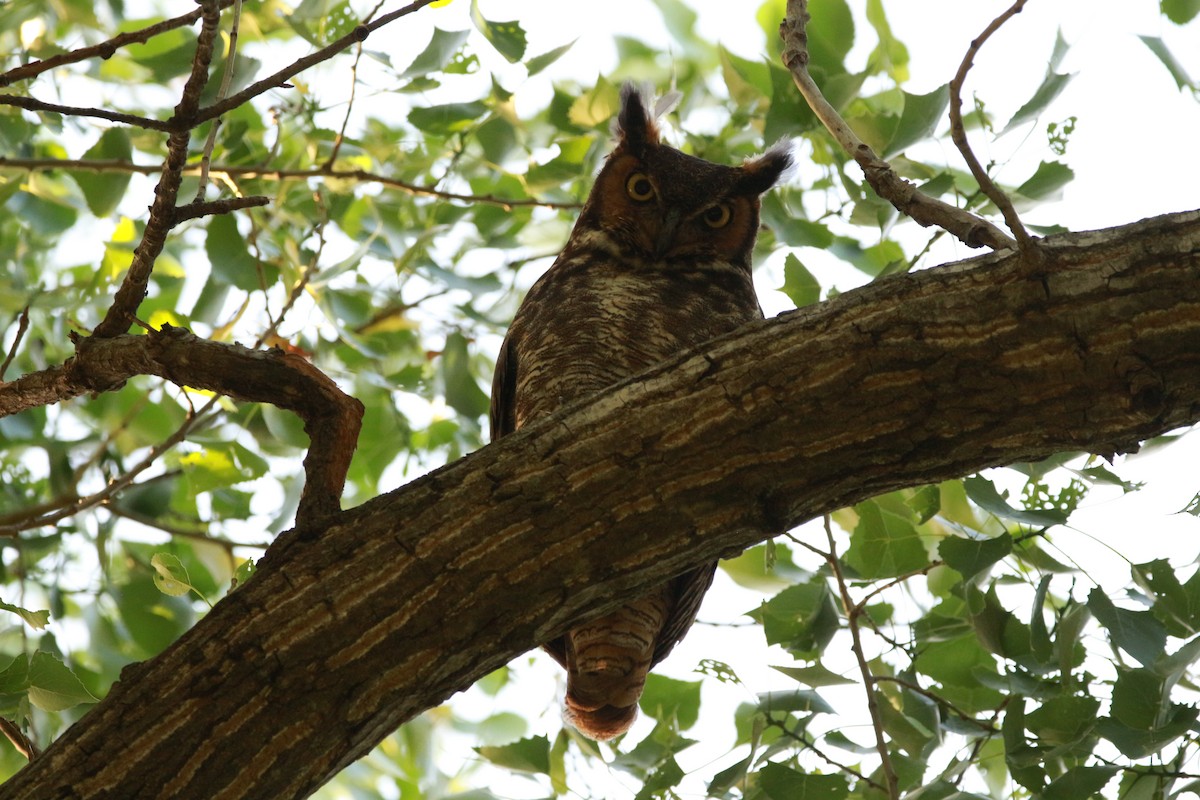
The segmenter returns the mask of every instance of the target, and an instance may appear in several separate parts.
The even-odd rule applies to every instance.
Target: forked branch
[[[818,118],[839,144],[862,167],[867,182],[877,194],[922,226],[936,225],[946,230],[970,247],[989,247],[994,250],[1015,249],[1017,242],[987,221],[969,212],[922,193],[911,183],[901,177],[865,143],[861,140],[825,98],[808,71],[807,24],[809,17],[806,0],[788,0],[786,13],[780,27],[780,34],[784,41],[782,60],[791,73],[793,81]]]

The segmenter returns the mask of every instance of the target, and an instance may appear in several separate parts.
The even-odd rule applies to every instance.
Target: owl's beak
[[[655,239],[655,256],[660,258],[672,248],[681,219],[681,213],[679,209],[670,209],[664,215],[658,233]]]

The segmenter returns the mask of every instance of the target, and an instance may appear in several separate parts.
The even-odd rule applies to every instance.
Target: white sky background
[[[1161,36],[1192,76],[1200,77],[1200,23],[1178,28],[1163,18],[1152,0],[1034,0],[979,52],[966,87],[965,106],[978,93],[994,116],[998,131],[1043,80],[1058,29],[1071,46],[1058,71],[1078,74],[1040,120],[996,140],[975,130],[970,139],[981,162],[997,161],[999,180],[1014,185],[1028,178],[1040,161],[1054,158],[1046,147],[1045,125],[1079,117],[1063,159],[1077,174],[1059,202],[1042,205],[1025,217],[1028,223],[1088,230],[1200,206],[1200,161],[1196,157],[1200,104],[1176,87],[1168,72],[1136,35]],[[1200,455],[1200,436],[1191,436],[1172,446],[1115,462],[1121,477],[1148,483],[1144,491],[1124,496],[1117,490],[1095,490],[1072,520],[1078,527],[1054,533],[1052,555],[1084,566],[1084,578],[1119,587],[1127,581],[1129,563],[1164,557],[1181,567],[1200,554],[1200,520],[1179,512],[1200,489],[1195,466]],[[484,58],[484,71],[495,70],[508,90],[515,91],[518,109],[537,109],[549,99],[549,79],[575,78],[585,85],[617,68],[613,34],[631,35],[664,52],[677,51],[652,3],[632,0],[566,4],[560,0],[481,0],[481,12],[491,20],[519,19],[529,34],[528,54],[535,55],[576,39],[573,49],[543,75],[531,80],[498,58]],[[735,704],[753,701],[755,692],[796,688],[796,684],[767,666],[793,663],[781,650],[765,648],[760,629],[698,626],[658,671],[677,678],[695,680],[694,666],[704,657],[727,661],[747,684],[745,688],[707,683],[701,722],[689,735],[702,741],[679,757],[684,770],[697,772],[683,785],[685,796],[703,796],[703,785],[715,772],[745,755],[728,756],[734,733],[725,727]],[[885,4],[896,36],[909,47],[911,79],[903,88],[919,95],[950,81],[969,43],[1009,2],[951,0],[892,1]],[[508,707],[532,718],[529,735],[558,733],[559,671],[546,656],[532,654],[513,663],[523,689],[518,702],[506,693],[497,701],[474,689],[453,701],[462,714],[479,718]],[[753,17],[759,3],[697,0],[698,33],[747,58],[764,53],[761,31]],[[423,49],[433,25],[453,31],[470,27],[468,1],[458,0],[446,8],[419,15],[368,40],[368,48],[386,49],[399,67]],[[738,623],[759,600],[721,575],[699,618],[705,622]],[[796,253],[823,283],[844,291],[866,280],[861,273],[823,253],[803,248]],[[821,692],[840,708],[854,709],[844,721],[850,738],[870,744],[860,686]],[[851,0],[859,34],[847,66],[860,69],[875,40],[859,0]],[[773,264],[760,271],[760,294],[769,314],[789,308]],[[625,797],[631,782],[618,771],[607,776],[592,774],[592,796]],[[951,262],[977,253],[946,238],[929,263]],[[964,166],[949,143],[914,153],[923,159]],[[895,236],[919,250],[929,234],[908,224]],[[650,731],[653,722],[642,718],[621,747],[626,751]],[[830,662],[852,666],[847,642],[835,639]],[[538,796],[531,786],[492,787],[506,797]],[[825,538],[818,524],[808,524],[797,534],[820,545]],[[1018,492],[1021,482],[1014,474],[998,470],[992,478]],[[803,164],[792,178],[802,186],[815,173]],[[444,753],[447,768],[471,753]],[[429,96],[430,103],[470,98]],[[797,554],[799,561],[815,568],[815,561]],[[855,756],[835,753],[849,764]]]

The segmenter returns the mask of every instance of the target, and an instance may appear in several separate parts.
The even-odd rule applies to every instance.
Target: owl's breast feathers
[[[503,343],[493,382],[491,424],[493,440],[695,346],[762,316],[752,284],[751,256],[759,224],[759,195],[773,185],[791,161],[786,146],[778,146],[739,166],[724,166],[688,155],[661,143],[652,99],[626,84],[617,121],[618,144],[600,172],[564,251],[524,299]],[[633,721],[649,669],[666,655],[690,627],[716,568],[715,561],[670,580],[603,617],[579,626],[544,646],[568,671],[565,717],[585,735],[604,740],[625,732]]]

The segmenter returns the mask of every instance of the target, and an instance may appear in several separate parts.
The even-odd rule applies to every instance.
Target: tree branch
[[[990,23],[981,35],[972,41],[956,74],[950,82],[950,103],[951,137],[983,192],[999,209],[1022,252],[1031,257],[1035,254],[1036,244],[1025,228],[1007,195],[993,182],[974,154],[967,138],[961,111],[961,92],[966,76],[972,65],[974,56],[991,35],[1009,19],[1022,11],[1027,0],[1017,0],[1013,5]]]
[[[393,492],[313,526],[285,533],[270,547],[253,579],[230,595],[162,655],[126,670],[103,701],[0,789],[0,799],[97,797],[194,799],[304,797],[411,717],[543,641],[616,606],[637,591],[821,514],[888,491],[1066,451],[1125,452],[1144,439],[1200,421],[1200,212],[1187,212],[1106,231],[1048,237],[1042,243],[1047,266],[1035,280],[1011,250],[920,273],[891,276],[818,305],[750,325],[546,419]]]
[[[361,169],[346,170],[325,166],[309,169],[278,169],[217,164],[209,166],[210,172],[235,178],[287,180],[294,179],[325,178],[378,184],[416,195],[469,203],[493,205],[508,210],[519,207],[538,207],[573,210],[583,207],[580,202],[558,202],[527,198],[507,198],[490,195],[461,194],[420,185]],[[85,159],[13,158],[0,156],[0,168],[13,168],[35,170],[52,170],[108,172],[123,172],[139,174],[153,174],[161,171],[161,166],[136,164],[126,161],[98,159]],[[183,175],[200,175],[203,168],[201,164],[192,164],[183,168]]]
[[[304,358],[278,350],[261,351],[199,338],[185,330],[168,326],[144,335],[122,335],[109,338],[91,337],[77,339],[77,355],[66,364],[23,377],[0,387],[0,416],[94,392],[108,391],[139,374],[157,375],[179,385],[214,391],[243,401],[266,402],[296,413],[304,422],[311,444],[305,459],[306,483],[297,514],[297,525],[307,524],[338,510],[346,476],[360,430],[363,407],[359,401],[342,393],[335,383]],[[64,517],[79,510],[74,506],[61,512]]]
[[[914,185],[897,175],[888,163],[877,156],[870,147],[861,140],[828,102],[809,74],[806,25],[809,19],[806,0],[788,0],[785,17],[780,26],[780,34],[784,41],[782,60],[791,73],[793,81],[818,118],[838,143],[860,166],[868,183],[877,194],[923,227],[934,225],[946,230],[970,247],[986,246],[995,250],[1014,249],[1018,243],[990,223],[964,209],[957,208],[920,192]]]

